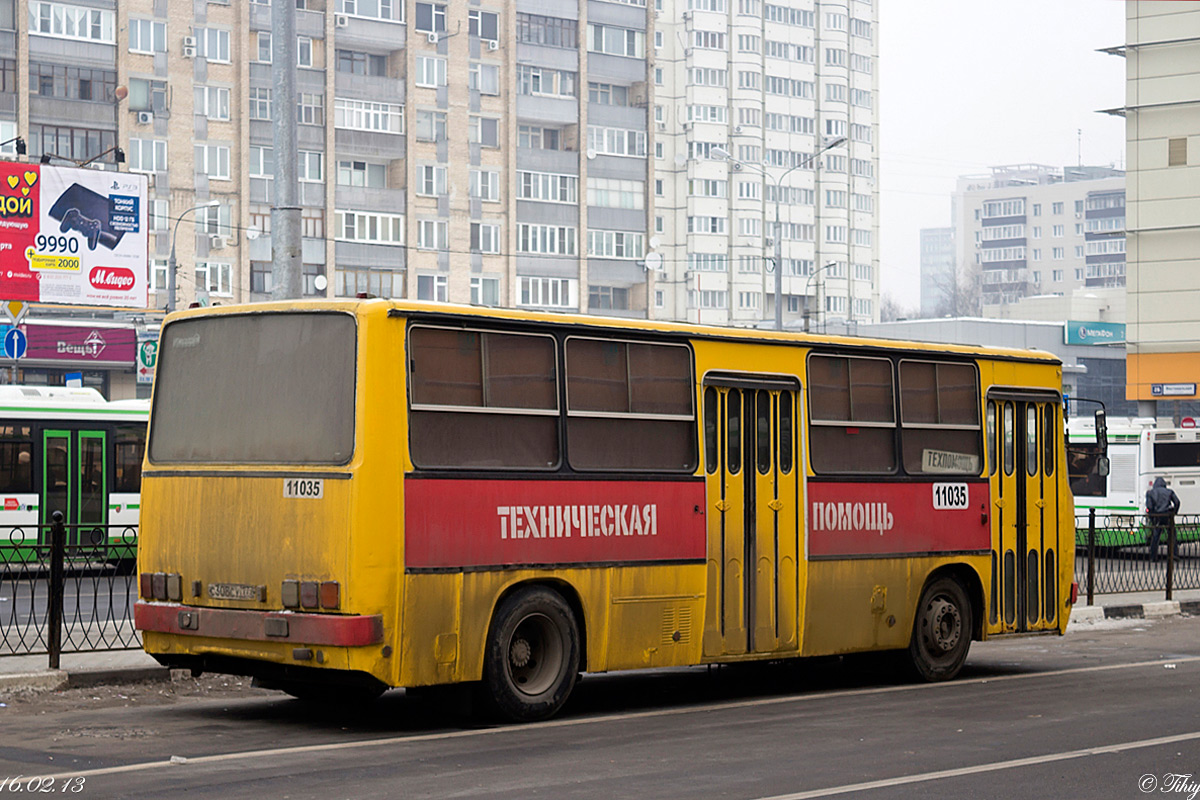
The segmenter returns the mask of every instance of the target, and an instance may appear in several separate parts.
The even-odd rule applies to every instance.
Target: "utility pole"
[[[272,260],[272,300],[300,299],[303,294],[301,243],[301,212],[299,204],[296,71],[298,50],[296,30],[296,0],[272,0],[272,70],[273,136],[275,170],[274,182],[274,203],[271,212]]]

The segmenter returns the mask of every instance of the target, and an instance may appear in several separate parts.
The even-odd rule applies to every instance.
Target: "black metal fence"
[[[58,669],[60,654],[140,648],[141,636],[134,628],[133,607],[138,595],[135,571],[137,530],[136,526],[98,525],[64,525],[60,511],[55,513],[55,523],[10,528],[0,532],[0,655],[48,654],[50,668]]]
[[[1200,515],[1181,515],[1166,521],[1155,521],[1144,515],[1109,514],[1092,509],[1088,515],[1076,517],[1076,577],[1082,593],[1086,593],[1090,605],[1094,594],[1143,591],[1162,591],[1168,601],[1175,590],[1200,588]],[[1156,527],[1158,535],[1157,547],[1150,549]]]

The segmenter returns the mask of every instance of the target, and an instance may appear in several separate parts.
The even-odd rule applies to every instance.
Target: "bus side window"
[[[141,472],[145,446],[146,426],[117,425],[115,431],[114,444],[115,456],[114,473],[115,479],[112,491],[120,493],[141,493]]]
[[[1027,407],[1026,436],[1027,440],[1026,449],[1027,447],[1026,459],[1028,476],[1033,476],[1038,473],[1038,405],[1030,403]]]
[[[1014,470],[1015,454],[1014,408],[1012,402],[1004,402],[1003,407],[1003,456],[1004,462],[1003,467],[1005,475],[1012,475]]]
[[[780,391],[779,396],[779,461],[780,473],[789,474],[792,468],[794,431],[793,426],[793,394],[789,391]]]
[[[32,455],[33,449],[32,430],[29,426],[17,425],[0,425],[0,490],[9,493],[29,493],[33,491],[32,468]]]
[[[1056,421],[1056,405],[1048,403],[1044,407],[1043,448],[1043,469],[1045,475],[1052,476],[1055,468],[1055,457],[1058,427]]]
[[[771,402],[770,393],[760,389],[756,394],[756,427],[757,467],[760,474],[767,474],[771,467]]]
[[[741,468],[741,392],[737,390],[730,390],[727,396],[727,437],[726,456],[729,474],[737,474]]]
[[[706,472],[711,474],[717,471],[719,456],[719,429],[718,418],[719,408],[718,403],[719,397],[716,389],[710,386],[705,389],[704,402],[704,427]]]
[[[997,469],[996,430],[996,405],[995,401],[988,400],[986,410],[986,425],[987,455],[989,466],[989,476],[994,475]]]
[[[896,441],[892,361],[878,358],[811,355],[808,362],[809,398],[809,445],[814,473],[822,474],[893,474],[896,470]]]

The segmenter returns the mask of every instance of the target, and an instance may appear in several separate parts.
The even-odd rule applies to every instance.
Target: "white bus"
[[[1152,418],[1113,419],[1108,420],[1108,454],[1111,466],[1108,476],[1101,476],[1081,465],[1069,465],[1077,517],[1084,518],[1095,507],[1097,528],[1124,529],[1122,534],[1104,534],[1107,538],[1099,543],[1106,546],[1137,545],[1146,543],[1140,517],[1145,513],[1145,494],[1159,476],[1181,499],[1180,515],[1200,514],[1200,428],[1158,428]],[[1068,431],[1071,442],[1095,442],[1094,422],[1090,417],[1069,420]],[[1080,544],[1086,540],[1086,524],[1079,522]]]
[[[68,544],[129,545],[127,558],[132,558],[140,510],[141,471],[149,412],[149,400],[106,401],[95,389],[57,387],[0,385],[0,547],[18,549],[17,559],[35,558],[27,546],[45,542],[45,529],[55,511],[61,511],[68,526]],[[15,558],[10,551],[5,560]]]

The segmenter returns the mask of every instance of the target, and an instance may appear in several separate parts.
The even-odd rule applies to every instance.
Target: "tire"
[[[908,661],[913,677],[929,682],[947,681],[954,678],[959,673],[969,651],[974,624],[972,607],[966,592],[958,581],[948,577],[941,577],[932,581],[925,587],[918,605],[908,652]]]
[[[546,588],[538,587],[518,591],[504,600],[498,608],[490,629],[485,652],[482,689],[486,700],[501,718],[518,722],[528,722],[549,718],[559,711],[566,701],[576,682],[580,658],[580,637],[574,614],[560,595]]]

